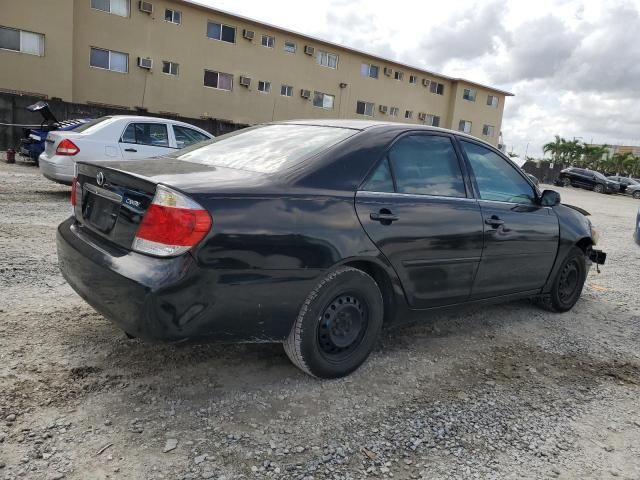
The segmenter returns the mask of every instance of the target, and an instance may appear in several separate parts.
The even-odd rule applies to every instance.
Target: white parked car
[[[213,135],[199,128],[189,124],[161,118],[137,116],[105,116],[89,122],[72,131],[53,131],[48,134],[45,143],[45,151],[39,156],[39,168],[44,176],[59,183],[72,184],[75,160],[133,160],[163,155],[196,143],[212,139]]]

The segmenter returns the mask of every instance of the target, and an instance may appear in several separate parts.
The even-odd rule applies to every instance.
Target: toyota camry
[[[348,375],[367,359],[382,328],[423,319],[438,309],[467,304],[481,304],[530,297],[549,310],[565,313],[578,301],[591,263],[604,263],[605,253],[594,249],[598,237],[584,210],[561,204],[559,194],[550,190],[540,192],[528,176],[493,146],[462,133],[430,127],[392,123],[337,120],[270,123],[231,133],[164,157],[132,162],[77,161],[72,193],[73,215],[57,228],[58,263],[66,280],[88,303],[132,337],[171,342],[282,342],[291,361],[306,373],[323,379]]]

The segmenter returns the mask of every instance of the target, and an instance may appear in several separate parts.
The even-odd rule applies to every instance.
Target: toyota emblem
[[[96,181],[98,185],[98,186],[102,186],[104,184],[105,178],[103,172],[99,171],[98,172],[96,176]]]

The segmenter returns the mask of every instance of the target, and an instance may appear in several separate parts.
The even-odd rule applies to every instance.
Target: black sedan
[[[574,167],[569,167],[562,170],[559,177],[560,181],[566,187],[572,186],[592,190],[597,193],[619,193],[621,189],[620,183],[609,179],[602,174],[598,172],[586,169]]]
[[[74,215],[59,226],[57,237],[59,264],[66,280],[86,301],[130,335],[162,341],[211,341],[282,342],[290,359],[305,372],[323,378],[341,377],[355,370],[369,355],[383,326],[411,322],[443,307],[535,297],[542,306],[559,313],[571,309],[579,298],[591,262],[604,263],[604,254],[592,248],[597,241],[589,219],[577,209],[562,205],[556,191],[539,192],[530,179],[497,149],[472,137],[453,131],[412,125],[337,120],[274,123],[241,130],[165,157],[133,162],[78,162],[72,197]]]

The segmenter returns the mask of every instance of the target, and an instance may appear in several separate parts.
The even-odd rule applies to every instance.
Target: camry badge
[[[98,185],[98,186],[102,186],[104,184],[105,178],[103,172],[99,171],[98,172],[96,176],[96,181]]]

